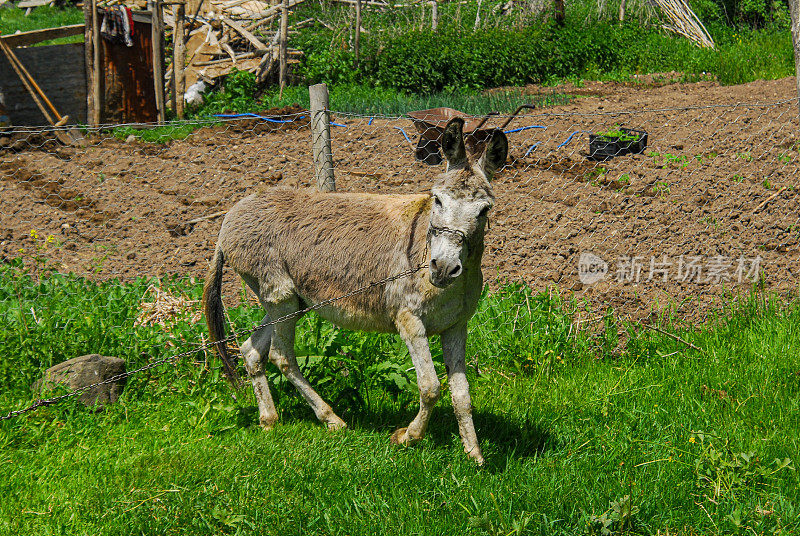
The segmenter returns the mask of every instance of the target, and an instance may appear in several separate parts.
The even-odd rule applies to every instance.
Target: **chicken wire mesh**
[[[557,293],[571,302],[575,326],[601,318],[609,306],[617,316],[639,320],[666,313],[695,325],[735,296],[750,294],[753,288],[787,296],[794,291],[800,269],[798,216],[795,181],[800,160],[796,100],[633,110],[574,111],[568,106],[518,115],[505,127],[510,143],[508,160],[493,180],[496,204],[491,213],[482,265],[489,292],[522,281],[535,292]],[[315,185],[308,111],[293,108],[276,115],[186,121],[137,132],[116,124],[88,131],[84,147],[59,144],[48,128],[18,128],[6,134],[0,158],[1,253],[4,266],[25,272],[33,283],[52,273],[69,273],[93,281],[187,278],[197,281],[204,277],[224,212],[243,197],[267,187],[303,188]],[[331,113],[331,131],[337,190],[389,194],[427,192],[444,164],[432,165],[414,158],[421,135],[410,118]],[[648,133],[647,145],[642,152],[607,159],[590,159],[589,133],[616,132],[622,126]],[[159,320],[179,316],[196,323],[199,302],[188,298],[176,301],[168,293],[161,304],[150,285],[141,285],[137,317]],[[515,319],[482,311],[479,329],[516,331],[528,337]],[[230,305],[241,302],[254,304],[230,269],[226,271],[224,292]],[[119,316],[130,308],[111,296],[104,304],[110,310],[102,330],[134,320]],[[36,310],[14,310],[19,291],[5,289],[6,314],[37,322]],[[491,117],[482,129],[503,124],[507,118]],[[47,285],[26,290],[45,296]]]

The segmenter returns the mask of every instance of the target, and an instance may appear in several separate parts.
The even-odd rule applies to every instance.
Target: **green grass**
[[[648,534],[666,528],[672,533],[791,534],[800,531],[800,484],[795,467],[800,439],[800,302],[771,301],[755,296],[732,305],[707,325],[690,331],[664,322],[662,328],[701,348],[699,352],[659,332],[616,322],[610,314],[589,330],[576,330],[572,321],[582,308],[557,296],[508,284],[484,296],[472,324],[468,348],[474,415],[487,466],[478,470],[463,454],[447,394],[437,408],[427,438],[413,448],[391,448],[388,434],[409,421],[417,405],[407,352],[396,337],[343,332],[309,314],[298,329],[298,353],[317,357],[301,360],[311,381],[350,424],[345,433],[326,433],[294,390],[270,371],[282,423],[268,434],[259,429],[252,394],[240,393],[236,400],[220,375],[218,361],[199,351],[187,360],[130,379],[120,403],[99,414],[70,403],[43,408],[0,426],[0,534],[505,534],[599,534],[602,526]],[[129,367],[192,348],[205,330],[186,316],[169,327],[133,326],[139,303],[151,283],[197,300],[201,283],[189,280],[92,283],[73,276],[45,275],[43,260],[25,270],[19,262],[0,266],[0,356],[0,410],[16,409],[32,401],[28,386],[48,365],[91,351],[127,358]],[[259,309],[242,305],[229,311],[238,331],[259,321]],[[438,370],[444,375],[438,341],[433,343]]]
[[[46,6],[34,8],[28,16],[24,15],[26,10],[13,7],[4,7],[0,11],[0,32],[4,35],[12,34],[19,30],[23,32],[40,29],[57,27],[67,25],[80,24],[84,22],[84,15],[82,10],[72,6],[61,8]],[[36,46],[55,44],[74,43],[83,42],[83,35],[74,36],[41,42]]]
[[[469,114],[482,115],[495,111],[505,114],[510,114],[523,104],[534,104],[538,107],[543,107],[567,104],[572,100],[572,96],[555,93],[540,95],[524,95],[521,90],[513,91],[499,91],[486,94],[473,91],[451,92],[440,92],[428,95],[409,94],[397,90],[362,86],[342,85],[330,87],[330,109],[345,113],[401,116],[410,111],[442,107],[450,107]],[[262,101],[265,107],[283,106],[295,103],[305,107],[309,106],[308,87],[288,87],[281,99],[276,91],[270,91],[264,96]]]
[[[193,119],[186,121],[175,121],[164,125],[151,128],[137,128],[133,126],[114,127],[111,132],[113,136],[119,139],[124,140],[133,135],[139,140],[144,142],[159,143],[166,143],[173,140],[180,140],[185,139],[191,135],[197,129],[218,124],[218,121],[211,119]]]

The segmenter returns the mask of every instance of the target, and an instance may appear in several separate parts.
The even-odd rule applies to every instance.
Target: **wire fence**
[[[584,319],[599,318],[610,306],[618,316],[644,321],[661,310],[695,325],[734,296],[748,294],[754,288],[788,297],[795,291],[800,268],[797,184],[800,156],[796,99],[776,99],[764,102],[626,109],[624,101],[595,110],[580,102],[517,116],[505,128],[510,141],[509,158],[492,183],[497,202],[492,210],[483,261],[484,278],[491,290],[522,281],[535,291],[550,290],[578,302]],[[64,146],[46,128],[17,128],[0,139],[0,204],[3,222],[0,249],[4,262],[21,263],[30,274],[71,273],[96,281],[131,280],[143,277],[203,277],[212,254],[222,215],[239,199],[264,187],[313,187],[315,183],[308,112],[297,110],[277,116],[204,119],[133,131],[131,126],[111,125],[86,133],[85,147]],[[392,194],[426,192],[445,165],[417,152],[421,133],[410,118],[333,113],[331,130],[337,190]],[[607,159],[591,159],[590,135],[619,134],[621,126],[648,136],[643,152]],[[238,300],[253,304],[253,296],[244,296],[233,272],[224,276],[229,306]],[[514,318],[497,318],[493,325],[516,330]],[[501,125],[506,118],[492,116],[482,128]],[[5,291],[2,300],[13,304],[18,296]],[[186,355],[180,352],[152,366]]]

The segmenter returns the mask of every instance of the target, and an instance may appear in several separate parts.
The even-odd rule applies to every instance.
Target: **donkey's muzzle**
[[[451,262],[441,259],[432,258],[430,262],[430,279],[432,284],[437,287],[442,288],[446,287],[452,283],[464,271],[461,262],[457,259]]]

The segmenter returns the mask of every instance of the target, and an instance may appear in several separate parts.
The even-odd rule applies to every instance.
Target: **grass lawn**
[[[663,329],[698,347],[701,352],[656,331],[616,323],[610,315],[592,332],[573,329],[574,303],[510,284],[484,296],[472,325],[468,351],[476,427],[488,464],[479,469],[463,454],[447,393],[436,409],[427,438],[413,448],[392,448],[388,435],[413,417],[417,398],[407,353],[396,337],[343,332],[311,315],[301,320],[297,347],[307,375],[351,427],[343,433],[327,433],[293,389],[273,371],[272,383],[282,421],[273,431],[260,430],[252,393],[243,390],[234,400],[214,358],[199,350],[192,358],[131,378],[120,402],[99,414],[71,403],[43,408],[0,426],[0,534],[589,534],[632,533],[728,534],[791,534],[800,531],[800,483],[795,468],[800,442],[800,305],[751,297],[706,326],[689,332],[663,322]],[[150,283],[197,300],[201,283],[187,280],[92,283],[72,276],[41,276],[17,262],[0,266],[0,370],[2,414],[32,401],[28,385],[45,367],[75,355],[96,352],[127,358],[129,367],[192,348],[205,330],[189,313],[164,327],[133,325]],[[229,312],[237,330],[243,331],[260,320],[259,309],[243,304]],[[435,358],[444,377],[437,340]]]
[[[24,32],[38,29],[59,27],[67,25],[80,24],[84,23],[84,15],[82,10],[73,6],[62,8],[43,6],[34,8],[29,15],[25,15],[25,9],[4,6],[0,11],[0,32],[4,35],[12,34],[18,31]],[[83,34],[74,36],[44,41],[36,45],[46,45],[83,42]]]

